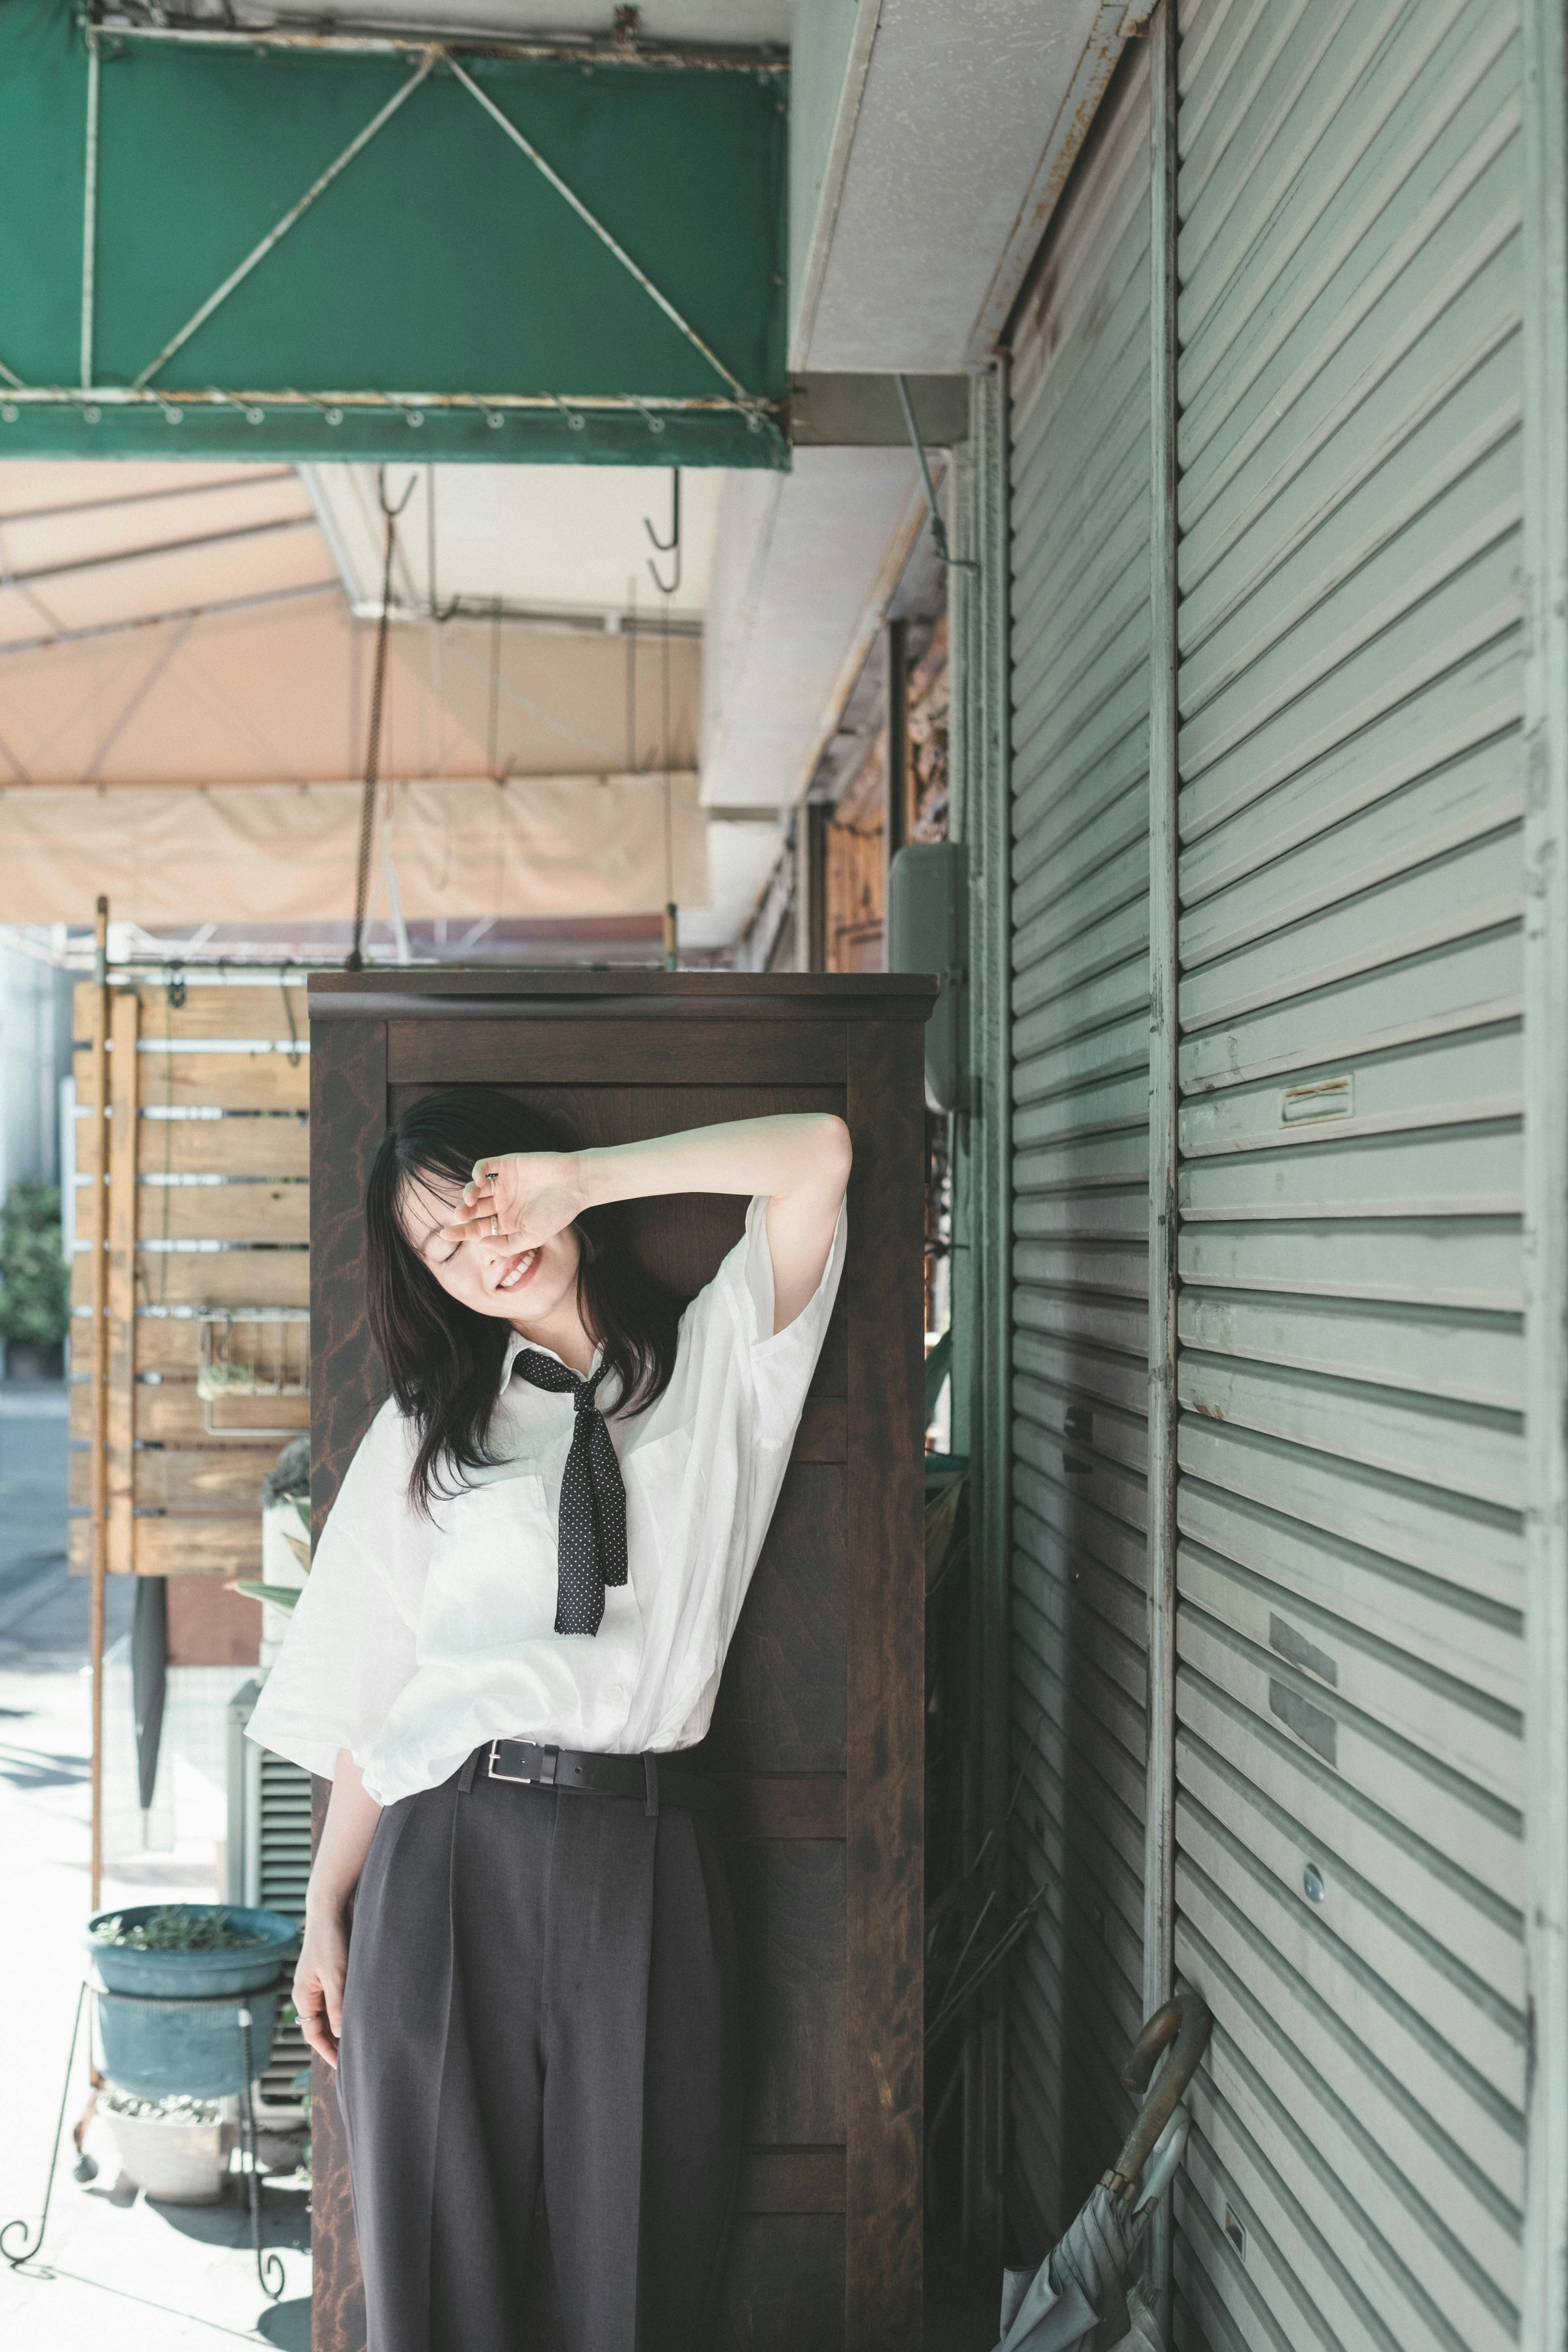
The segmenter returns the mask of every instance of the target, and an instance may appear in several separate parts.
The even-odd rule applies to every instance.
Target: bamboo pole
[[[90,1504],[91,1513],[89,1648],[91,1674],[90,1801],[91,1819],[90,1910],[96,1913],[101,1902],[103,1674],[108,1528],[107,1438],[108,1277],[107,1249],[110,1096],[108,1065],[110,1011],[108,974],[108,899],[101,896],[97,899],[93,1013],[90,1051],[96,1134],[89,1214],[91,1336],[90,1362]]]

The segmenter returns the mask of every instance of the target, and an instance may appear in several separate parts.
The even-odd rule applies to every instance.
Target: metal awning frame
[[[652,41],[635,29],[605,37],[590,35],[509,36],[491,30],[391,26],[368,20],[357,26],[335,22],[274,23],[254,27],[179,17],[174,12],[160,10],[161,21],[139,20],[114,7],[90,20],[112,37],[218,49],[321,52],[362,55],[419,54],[434,44],[452,52],[479,58],[643,67],[650,69],[742,73],[764,77],[787,75],[791,68],[789,55],[772,46]]]
[[[321,48],[344,45],[324,35],[265,37],[129,24],[106,26],[88,18],[84,23],[88,64],[80,303],[79,383],[74,387],[29,385],[0,359],[0,424],[15,424],[24,407],[74,410],[90,425],[108,409],[159,409],[169,425],[179,425],[188,410],[234,407],[258,426],[272,413],[320,415],[329,426],[337,426],[350,411],[402,414],[409,427],[421,427],[427,410],[483,415],[488,427],[500,430],[509,414],[558,412],[570,431],[581,432],[590,415],[641,416],[652,436],[661,435],[668,415],[729,413],[743,420],[751,434],[783,425],[788,404],[752,395],[539,151],[462,67],[454,43],[347,37],[348,45],[409,55],[410,76],[127,386],[93,383],[101,51],[103,42],[184,34],[203,46],[253,50],[258,46]],[[434,71],[442,65],[572,209],[727,385],[724,394],[669,396],[428,393],[416,391],[163,390],[152,380],[263,261]]]

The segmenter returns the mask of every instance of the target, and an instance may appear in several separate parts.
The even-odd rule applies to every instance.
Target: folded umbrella
[[[1207,2043],[1212,2021],[1204,2002],[1188,1994],[1164,2007],[1143,2026],[1121,2078],[1127,2089],[1144,2090],[1157,2055],[1171,2042],[1175,2045],[1116,2161],[1039,2269],[1005,2273],[998,2352],[1164,2352],[1163,2338],[1151,2314],[1128,2303],[1126,2282],[1154,2210],[1182,2160],[1190,2126],[1188,2113],[1179,2104]]]
[[[132,1707],[137,1753],[139,1798],[145,1842],[155,1784],[167,1682],[167,1580],[162,1576],[139,1576],[134,1599],[132,1640]]]

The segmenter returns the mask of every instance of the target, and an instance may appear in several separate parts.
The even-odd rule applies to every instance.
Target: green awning
[[[5,0],[0,29],[0,456],[653,463],[784,467],[786,75],[775,62],[644,63],[493,54],[410,40],[356,48],[100,24],[89,34],[67,0]]]

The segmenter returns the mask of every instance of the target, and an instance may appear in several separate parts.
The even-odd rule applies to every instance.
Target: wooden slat
[[[734,1838],[798,1841],[841,1840],[846,1836],[846,1782],[841,1774],[826,1773],[795,1776],[723,1776],[720,1782],[723,1795],[722,1821],[725,1835]]]
[[[790,1458],[796,1464],[843,1464],[847,1458],[847,1406],[842,1398],[808,1398],[805,1406]]]
[[[233,1510],[259,1512],[261,1482],[272,1465],[270,1453],[254,1445],[197,1447],[150,1447],[136,1454],[136,1503],[139,1509],[208,1516]]]
[[[140,1057],[145,1065],[142,1081],[142,1098],[145,1104],[161,1108],[216,1106],[224,1109],[306,1109],[310,1099],[310,1056],[303,1056],[295,1067],[284,1053],[176,1053]]]
[[[750,2147],[742,2151],[736,2211],[742,2213],[842,2213],[845,2201],[845,2155],[842,2148],[779,2148]]]
[[[133,1559],[135,1573],[160,1575],[190,1574],[256,1578],[261,1567],[261,1529],[259,1510],[239,1516],[144,1517],[134,1520]]]
[[[193,1172],[268,1177],[307,1177],[309,1173],[309,1126],[306,1113],[287,1112],[194,1119],[142,1119],[138,1139],[138,1165],[142,1175]]]
[[[138,1318],[135,1345],[135,1362],[138,1374],[155,1371],[195,1380],[198,1362],[198,1325],[195,1316],[169,1317],[149,1317],[144,1313]]]
[[[309,1254],[303,1247],[256,1248],[232,1247],[222,1251],[163,1254],[143,1250],[139,1253],[138,1298],[145,1306],[309,1306]]]
[[[137,1194],[138,1231],[142,1240],[213,1239],[255,1243],[309,1242],[309,1187],[307,1182],[258,1183],[225,1181],[219,1184],[186,1186],[139,1185]]]
[[[755,1040],[726,1022],[693,1020],[668,1023],[607,1020],[588,1029],[573,1021],[421,1019],[388,1024],[388,1075],[392,1085],[489,1082],[503,1066],[517,1084],[654,1085],[690,1081],[699,1069],[706,1085],[756,1085],[760,1062]],[[769,1027],[765,1070],[770,1084],[834,1085],[844,1080],[846,1030],[835,1023],[784,1023]]]
[[[128,1573],[132,1563],[134,1396],[133,1375],[136,1188],[134,1162],[137,1115],[139,999],[133,990],[117,991],[111,999],[110,1079],[112,1114],[110,1139],[109,1230],[108,1564],[110,1573]]]
[[[851,1033],[846,1108],[856,1155],[847,1208],[852,1242],[846,1274],[848,1328],[848,1579],[847,1802],[851,1831],[846,1893],[846,2340],[858,2352],[919,2342],[921,2323],[923,1948],[921,1877],[912,1859],[921,1843],[923,1771],[924,1600],[921,1544],[923,1390],[921,1288],[910,1273],[922,1262],[924,1103],[921,1033],[914,1027],[867,1024]]]
[[[250,1451],[269,1442],[264,1439],[244,1440],[230,1429],[215,1439],[206,1435],[202,1403],[194,1383],[171,1381],[159,1385],[136,1384],[130,1391],[134,1401],[134,1439],[140,1444],[170,1444],[201,1447],[248,1444]],[[237,1424],[244,1412],[255,1423],[278,1428],[288,1433],[301,1433],[310,1426],[308,1398],[220,1399],[215,1405],[215,1422]],[[71,1437],[83,1444],[90,1439],[91,1385],[85,1380],[72,1384],[69,1396]],[[277,1446],[287,1441],[281,1436],[269,1441]]]
[[[310,1428],[310,1399],[303,1397],[231,1396],[213,1400],[212,1419],[219,1435],[216,1440],[206,1433],[203,1402],[193,1383],[169,1381],[158,1386],[138,1385],[136,1391],[136,1433],[140,1442],[204,1445],[244,1443],[240,1432],[251,1427],[285,1433],[302,1433]],[[286,1441],[283,1435],[275,1435],[271,1441],[276,1446]],[[258,1444],[267,1442],[258,1437],[250,1443]]]
[[[226,1579],[258,1577],[260,1571],[261,1542],[258,1510],[240,1513],[138,1517],[132,1521],[132,1556],[124,1573],[195,1575]],[[68,1563],[69,1574],[86,1576],[89,1569],[92,1529],[90,1517],[84,1514],[68,1522]]]
[[[163,983],[144,982],[138,984],[143,1005],[142,1034],[152,1040],[166,1035],[205,1040],[226,1037],[266,1038],[288,1044],[291,1033],[281,984],[277,979],[262,982],[232,986],[187,983],[183,1006],[172,1007]],[[288,1005],[292,1012],[294,1030],[302,1045],[309,1037],[305,985],[297,984],[289,988]]]

